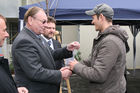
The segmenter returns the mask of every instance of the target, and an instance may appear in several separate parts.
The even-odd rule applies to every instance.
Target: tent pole
[[[47,16],[49,16],[49,11],[48,4],[48,0],[46,0],[46,6],[47,12]]]

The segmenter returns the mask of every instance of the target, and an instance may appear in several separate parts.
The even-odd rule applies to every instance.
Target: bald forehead
[[[0,20],[4,21],[5,22],[6,22],[6,18],[5,18],[2,16],[0,16]]]
[[[41,20],[46,20],[47,22],[48,19],[46,14],[44,13],[46,12],[39,10],[41,11],[39,11],[33,16]]]
[[[33,16],[41,16],[39,15],[47,17],[44,11],[45,10],[40,10]]]
[[[39,14],[40,10],[42,14],[45,15],[46,15],[44,10],[42,8],[36,7],[32,7],[30,8],[26,11],[26,12],[24,16],[24,21],[27,22],[28,17],[31,16],[32,17]]]
[[[0,24],[5,23],[5,20],[4,19],[0,17]]]

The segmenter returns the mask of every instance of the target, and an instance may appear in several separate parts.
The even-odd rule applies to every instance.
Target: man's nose
[[[92,19],[91,24],[94,24],[94,20],[93,21]]]
[[[5,35],[5,37],[8,38],[9,36],[8,32],[6,30]]]

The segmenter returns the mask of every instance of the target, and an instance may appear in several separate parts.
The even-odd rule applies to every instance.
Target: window
[[[9,38],[8,43],[11,44],[12,44],[18,33],[18,22],[8,22],[8,28]]]

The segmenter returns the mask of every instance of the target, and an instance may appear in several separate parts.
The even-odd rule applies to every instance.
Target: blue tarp
[[[140,1],[138,0],[58,0],[58,3],[55,15],[56,20],[91,20],[91,17],[86,15],[85,16],[85,11],[91,9],[96,6],[96,5],[101,3],[105,3],[109,5],[113,8],[115,13],[114,18],[114,20],[140,20]],[[33,7],[31,6],[35,6],[42,7],[45,11],[46,9],[46,2],[44,1],[42,2],[30,5],[26,5],[26,6],[19,7],[19,19],[23,19],[24,15],[28,8]],[[50,15],[53,15],[55,6],[54,4],[53,6],[50,10]],[[50,1],[52,0],[47,0]]]

